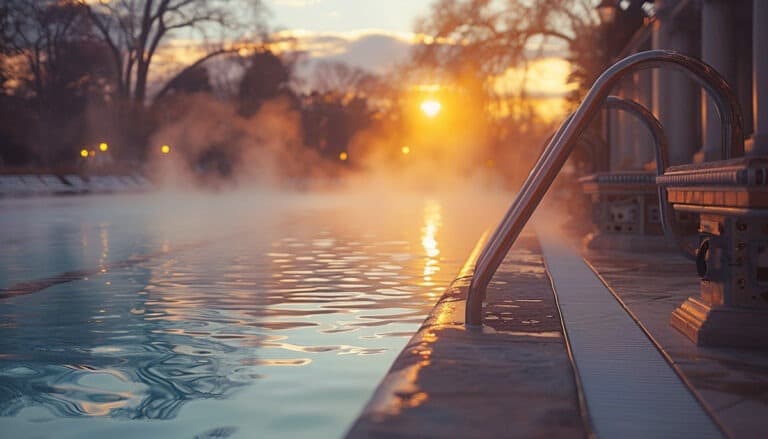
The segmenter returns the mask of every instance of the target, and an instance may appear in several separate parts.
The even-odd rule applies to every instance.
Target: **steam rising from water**
[[[167,116],[171,120],[160,127],[150,138],[149,177],[163,188],[181,190],[205,188],[226,189],[290,188],[313,189],[343,188],[372,193],[419,189],[444,191],[463,186],[501,186],[500,178],[490,170],[472,165],[483,146],[483,133],[476,127],[420,127],[412,138],[419,138],[419,145],[401,145],[403,137],[395,125],[381,123],[357,133],[348,146],[349,162],[342,162],[330,154],[324,156],[303,144],[302,115],[292,100],[282,97],[264,103],[252,117],[242,117],[231,104],[217,100],[207,95],[178,96],[173,108],[184,108],[182,114]],[[216,157],[228,157],[225,173],[216,168]],[[200,164],[200,159],[207,156],[213,164],[206,171]],[[172,146],[171,154],[161,154],[160,144]]]

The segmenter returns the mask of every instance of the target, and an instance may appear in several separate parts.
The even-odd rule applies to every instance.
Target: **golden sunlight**
[[[564,117],[567,109],[565,98],[567,94],[575,89],[576,85],[568,81],[572,66],[566,59],[550,57],[531,61],[527,69],[511,68],[502,74],[491,78],[491,86],[499,96],[514,96],[524,90],[539,117],[548,122],[559,120]],[[491,108],[491,113],[497,117],[504,117],[516,111],[507,103],[503,103],[496,108]]]
[[[427,99],[422,102],[420,106],[421,111],[429,118],[433,118],[437,116],[440,112],[442,108],[442,104],[438,101],[433,99]]]
[[[531,61],[527,69],[517,68],[510,68],[501,75],[492,78],[492,85],[496,93],[503,95],[518,93],[523,87],[527,94],[534,96],[564,96],[575,88],[575,84],[569,83],[568,78],[571,71],[571,65],[567,60],[560,58],[544,58]]]

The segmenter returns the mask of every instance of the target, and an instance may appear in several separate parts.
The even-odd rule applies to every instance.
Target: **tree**
[[[168,37],[174,34],[190,35],[196,32],[202,36],[201,44],[211,32],[219,32],[219,37],[232,37],[248,29],[257,31],[261,29],[260,18],[263,8],[260,0],[235,1],[211,0],[131,0],[91,2],[84,0],[79,0],[81,4],[86,5],[90,17],[105,44],[109,47],[118,77],[117,82],[119,94],[137,104],[143,104],[146,97],[150,68],[159,48]]]
[[[187,94],[210,92],[212,91],[212,87],[210,83],[210,77],[207,69],[202,66],[197,66],[190,69],[186,69],[172,80],[168,82],[168,89],[178,93],[189,93]]]
[[[63,82],[61,75],[62,71],[61,67],[68,59],[62,54],[73,45],[85,41],[87,37],[84,9],[77,1],[33,0],[8,0],[0,17],[0,41],[2,41],[2,54],[8,57],[19,57],[24,59],[30,76],[26,81],[31,90],[31,94],[39,98],[45,95],[48,89],[54,88]]]
[[[14,159],[7,161],[17,164],[25,160],[36,161],[46,165],[74,160],[87,135],[84,110],[88,104],[105,100],[112,73],[104,60],[105,50],[92,38],[91,27],[84,6],[75,1],[53,1],[9,0],[5,5],[5,13],[0,19],[1,63],[5,70],[3,74],[4,90],[9,96],[0,102],[13,116],[6,119],[15,121],[4,132],[4,136],[27,151],[13,154]]]
[[[363,69],[351,66],[345,63],[336,61],[321,61],[315,65],[313,75],[314,90],[323,93],[333,93],[348,94],[354,96],[363,96],[368,94],[375,85],[378,79],[375,75]]]
[[[547,44],[564,53],[580,34],[593,28],[599,21],[592,0],[440,0],[432,6],[432,13],[418,22],[416,31],[426,36],[416,52],[415,59],[419,64],[435,67],[447,72],[473,72],[480,80],[504,74],[509,68],[524,68],[530,59],[540,55],[547,50]]]
[[[289,92],[288,86],[293,75],[290,69],[278,56],[267,50],[258,52],[252,56],[240,82],[239,93],[239,107],[241,115],[250,116],[256,113],[264,101],[272,99],[285,92]]]

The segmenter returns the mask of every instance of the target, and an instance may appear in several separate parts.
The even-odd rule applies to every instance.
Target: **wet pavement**
[[[518,241],[501,266],[488,289],[483,330],[466,330],[463,324],[468,277],[459,276],[448,289],[420,330],[402,352],[349,432],[347,437],[584,437],[595,433],[581,389],[577,386],[557,302],[537,237],[528,230]],[[672,311],[689,296],[699,294],[699,283],[694,264],[673,251],[636,252],[604,251],[585,251],[583,257],[622,306],[625,313],[639,325],[684,384],[726,435],[738,438],[764,437],[768,422],[768,351],[697,347],[669,324]],[[463,272],[468,275],[472,257]]]
[[[488,303],[485,309],[484,330],[468,331],[464,329],[464,304],[468,280],[460,276],[448,289],[422,327],[402,352],[347,437],[548,437],[586,437],[587,432],[555,298],[545,271],[540,248],[535,236],[530,232],[523,235],[508,255],[488,289]]]
[[[768,428],[768,352],[759,350],[698,347],[671,326],[670,319],[672,311],[688,297],[699,295],[699,281],[694,264],[673,252],[592,252],[585,253],[586,258],[649,334],[729,435],[739,438],[753,438],[764,437]]]

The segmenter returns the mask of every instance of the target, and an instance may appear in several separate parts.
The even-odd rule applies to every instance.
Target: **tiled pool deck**
[[[408,344],[349,433],[349,437],[585,437],[601,432],[595,426],[598,407],[585,398],[581,375],[588,374],[574,357],[565,340],[577,337],[578,325],[560,321],[562,305],[550,282],[549,263],[535,234],[530,230],[521,237],[500,268],[488,290],[483,331],[467,331],[462,324],[468,279],[461,274],[447,291],[415,337]],[[677,423],[684,437],[699,437],[697,427],[718,435],[742,438],[763,437],[768,428],[768,351],[699,348],[669,325],[671,312],[689,296],[698,294],[699,281],[693,264],[673,252],[588,252],[581,255],[573,254],[594,270],[608,289],[604,300],[617,302],[619,313],[639,329],[647,345],[669,370],[680,376],[678,392],[685,393],[699,413],[685,415],[658,407],[649,424]],[[609,351],[605,365],[607,382],[617,372]],[[617,332],[614,338],[620,343],[624,335]],[[571,287],[566,283],[562,286],[555,282],[558,290]],[[635,370],[642,371],[646,365],[640,363]],[[565,337],[564,327],[574,332]],[[631,392],[645,393],[641,386]],[[642,438],[643,427],[634,432]],[[637,372],[619,370],[618,375]],[[643,386],[644,377],[634,384]]]

